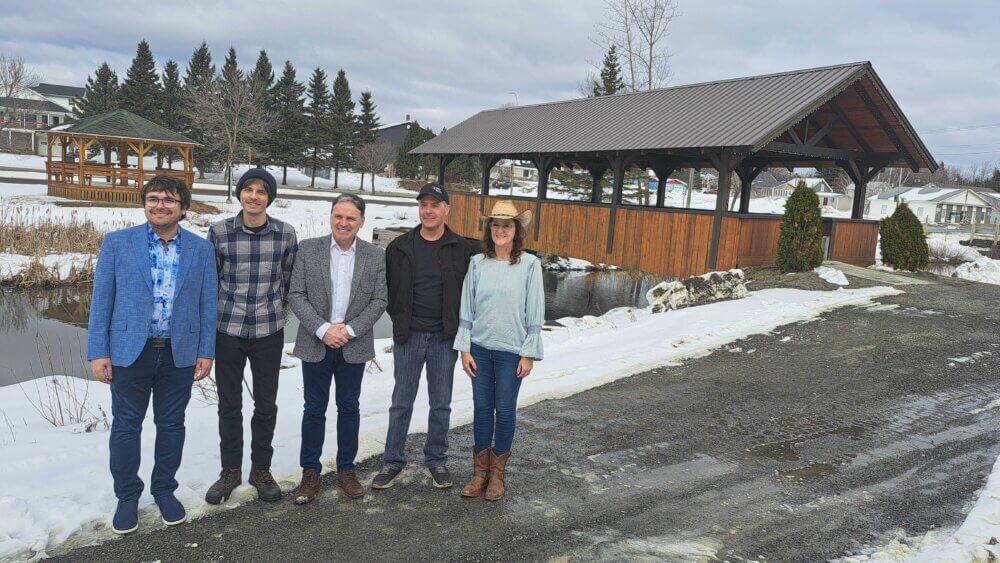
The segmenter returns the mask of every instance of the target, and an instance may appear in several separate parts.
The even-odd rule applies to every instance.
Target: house
[[[979,194],[984,196],[984,200],[988,202],[992,209],[992,214],[990,219],[988,222],[996,225],[1000,225],[1000,192],[990,191],[980,191]]]
[[[513,182],[534,183],[538,183],[538,171],[531,162],[525,161],[502,159],[493,168],[491,172],[491,178],[497,180],[510,178]]]
[[[773,197],[789,197],[799,184],[801,182],[818,193],[835,193],[835,190],[829,185],[825,179],[809,177],[807,178],[793,178],[777,185],[772,190]]]
[[[76,99],[84,95],[84,88],[71,86],[42,83],[23,90],[18,95],[7,98],[0,98],[0,120],[1,124],[0,147],[9,150],[26,153],[31,152],[42,155],[47,153],[47,138],[43,135],[36,135],[37,131],[62,124],[72,117]]]
[[[751,197],[774,197],[773,189],[782,184],[770,171],[764,170],[753,180],[751,188]]]
[[[402,147],[411,123],[410,117],[407,113],[405,121],[380,126],[377,130],[377,141],[387,141],[392,148],[391,154],[393,155],[391,161],[385,168],[384,175],[388,177],[396,177],[395,164],[399,152]]]
[[[872,219],[881,219],[892,214],[899,203],[905,202],[920,221],[925,223],[946,224],[991,223],[997,213],[995,198],[979,190],[963,186],[930,183],[920,187],[902,187],[891,189],[870,197],[866,203],[865,218]]]

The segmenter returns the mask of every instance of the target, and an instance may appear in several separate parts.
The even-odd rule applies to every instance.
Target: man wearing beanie
[[[235,189],[243,210],[235,217],[215,223],[209,229],[208,240],[214,245],[219,282],[216,346],[216,371],[221,459],[221,477],[207,490],[206,501],[212,504],[223,503],[242,481],[243,452],[242,391],[246,362],[250,363],[253,402],[250,484],[255,487],[261,500],[278,501],[282,493],[271,474],[272,442],[277,412],[276,399],[282,350],[288,288],[297,248],[296,234],[291,226],[268,215],[266,210],[278,195],[275,178],[263,168],[251,168],[240,179]]]

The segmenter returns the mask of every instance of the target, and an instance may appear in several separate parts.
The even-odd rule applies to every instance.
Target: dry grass
[[[85,253],[98,254],[104,235],[91,220],[78,218],[74,215],[67,220],[53,216],[51,212],[45,213],[27,211],[19,207],[13,208],[0,208],[0,252],[18,254],[36,257],[54,253]]]

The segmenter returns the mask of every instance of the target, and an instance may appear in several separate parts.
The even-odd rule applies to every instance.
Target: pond
[[[86,361],[87,323],[89,312],[91,287],[68,287],[56,290],[0,291],[0,387],[55,374],[63,374],[84,378],[90,378],[89,366]],[[599,315],[618,306],[645,306],[645,292],[657,282],[656,278],[621,272],[547,272],[543,273],[546,296],[546,320],[554,320],[568,316]],[[375,325],[375,338],[390,338],[392,326],[389,317],[385,314]],[[298,321],[291,315],[284,331],[286,342],[294,342]]]

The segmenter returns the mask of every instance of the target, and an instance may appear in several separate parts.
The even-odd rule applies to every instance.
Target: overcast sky
[[[100,2],[5,0],[0,16],[0,51],[22,56],[46,82],[81,85],[102,61],[109,62],[122,79],[141,38],[149,40],[159,68],[168,58],[178,61],[183,70],[195,46],[206,40],[218,65],[231,45],[237,49],[241,66],[252,66],[260,49],[266,49],[278,72],[283,61],[290,58],[304,83],[314,67],[322,67],[331,75],[344,68],[356,99],[364,89],[372,89],[382,123],[401,121],[407,113],[435,130],[452,126],[480,110],[515,101],[526,104],[579,97],[577,86],[594,60],[600,60],[604,50],[593,43],[593,25],[603,17],[603,0],[509,0],[502,2],[427,0],[422,2],[371,0],[359,2],[256,0],[140,3],[114,0]],[[964,166],[983,161],[1000,162],[1000,42],[994,38],[1000,23],[1000,3],[993,1],[749,1],[678,0],[679,11],[668,36],[674,85],[865,60],[870,61],[937,159]]]

